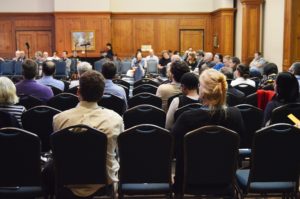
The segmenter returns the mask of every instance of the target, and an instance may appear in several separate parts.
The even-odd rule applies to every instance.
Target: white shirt
[[[251,86],[256,87],[255,81],[254,81],[250,79],[245,79],[242,77],[237,77],[236,79],[231,81],[231,86],[233,87],[235,86],[244,83],[242,84],[247,84]]]

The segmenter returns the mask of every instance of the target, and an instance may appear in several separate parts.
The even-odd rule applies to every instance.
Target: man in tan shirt
[[[97,129],[102,132],[106,134],[108,139],[107,148],[107,166],[108,182],[110,183],[118,181],[118,177],[117,173],[119,169],[119,164],[116,158],[117,137],[124,129],[123,119],[116,113],[114,111],[98,106],[97,101],[102,97],[105,85],[103,76],[99,72],[95,71],[87,71],[80,76],[79,84],[78,95],[80,102],[75,108],[65,111],[54,116],[53,123],[54,132],[60,130],[69,126],[80,124],[84,124]],[[90,195],[96,192],[102,185],[73,185],[69,187],[73,193],[78,196],[85,197]]]
[[[182,75],[188,72],[190,72],[190,70],[186,62],[180,61],[176,61],[172,63],[171,62],[170,73],[170,77],[172,81],[171,83],[165,84],[160,85],[157,90],[156,95],[162,99],[162,106],[163,110],[167,112],[168,106],[167,108],[167,104],[169,97],[171,97],[182,92],[180,82]]]

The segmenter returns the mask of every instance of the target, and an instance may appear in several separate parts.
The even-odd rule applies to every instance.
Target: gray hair
[[[92,70],[92,65],[90,63],[86,62],[81,62],[77,65],[77,69],[79,76],[83,74],[84,72]]]

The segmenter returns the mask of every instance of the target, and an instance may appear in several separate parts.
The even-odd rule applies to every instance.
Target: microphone
[[[81,46],[87,46],[92,44],[89,42],[87,42],[80,45]]]
[[[30,47],[29,43],[27,41],[25,44],[27,49],[31,48]]]

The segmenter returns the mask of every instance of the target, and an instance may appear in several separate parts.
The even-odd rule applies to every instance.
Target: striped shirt
[[[24,112],[26,111],[25,107],[20,105],[0,105],[0,111],[4,111],[9,113],[15,116],[19,123],[22,128],[22,126],[21,117],[23,113]]]

